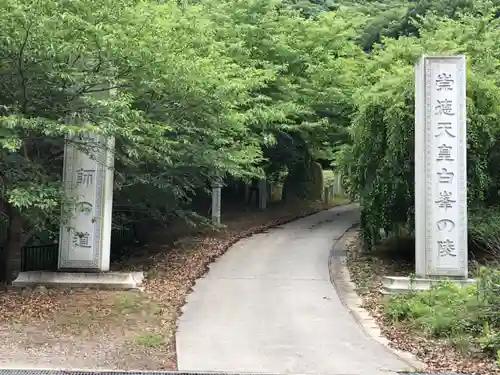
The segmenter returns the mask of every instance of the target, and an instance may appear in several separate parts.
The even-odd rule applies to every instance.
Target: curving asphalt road
[[[211,266],[209,273],[198,281],[188,299],[178,325],[176,340],[179,371],[190,371],[258,372],[288,374],[367,375],[389,374],[398,371],[408,370],[408,366],[384,347],[365,335],[341,302],[329,280],[328,262],[329,252],[334,240],[359,220],[358,206],[349,205],[331,209],[238,242],[230,250]]]

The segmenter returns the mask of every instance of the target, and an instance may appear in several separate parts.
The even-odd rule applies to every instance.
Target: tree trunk
[[[7,242],[4,258],[4,270],[3,275],[5,280],[9,285],[15,279],[21,270],[21,252],[25,242],[23,232],[23,220],[21,215],[15,213],[10,217],[9,224]]]

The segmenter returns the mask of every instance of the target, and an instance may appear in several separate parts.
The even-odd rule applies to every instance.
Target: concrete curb
[[[12,282],[12,287],[17,288],[39,286],[69,288],[88,288],[97,289],[120,290],[142,290],[142,286],[144,279],[144,272],[118,272],[84,273],[62,272],[34,271],[28,271],[26,272],[20,272],[17,278]]]
[[[385,347],[387,351],[395,355],[409,366],[408,372],[423,371],[426,366],[411,353],[399,350],[391,347],[390,342],[382,333],[375,320],[367,310],[361,307],[363,301],[356,292],[356,286],[351,280],[349,272],[346,265],[347,250],[346,246],[348,241],[358,237],[358,223],[349,228],[342,236],[335,239],[335,242],[330,251],[328,264],[330,277],[331,282],[337,292],[342,303],[350,313],[366,335],[373,340]]]

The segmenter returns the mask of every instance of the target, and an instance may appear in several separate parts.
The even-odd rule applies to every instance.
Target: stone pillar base
[[[144,278],[143,272],[110,272],[96,273],[56,272],[34,271],[28,272],[21,272],[11,285],[14,287],[33,287],[41,285],[48,287],[79,288],[111,289],[126,290],[141,289]]]
[[[415,290],[415,292],[429,290],[432,286],[437,284],[441,281],[450,281],[459,286],[464,286],[472,284],[477,281],[474,279],[456,279],[436,278],[433,279],[429,278],[414,278],[398,276],[384,276],[382,282],[383,283],[382,292],[385,295],[391,295],[404,294]]]

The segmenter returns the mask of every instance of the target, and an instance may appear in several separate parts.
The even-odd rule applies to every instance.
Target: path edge
[[[351,279],[349,271],[346,264],[348,241],[358,237],[358,231],[359,223],[355,223],[340,236],[336,238],[333,245],[330,250],[328,262],[330,281],[337,293],[343,305],[347,309],[366,336],[383,346],[389,352],[397,357],[411,368],[407,372],[418,371],[423,371],[426,365],[415,356],[411,353],[390,347],[390,340],[383,335],[376,321],[367,310],[361,307],[362,303],[361,297],[357,294],[355,284]]]

